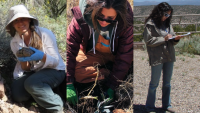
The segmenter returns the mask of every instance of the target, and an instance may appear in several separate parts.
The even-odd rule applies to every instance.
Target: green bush
[[[185,27],[185,31],[195,31],[195,25],[193,24],[194,25],[189,25]]]
[[[141,35],[136,35],[138,36],[134,36],[134,42],[141,42],[143,40],[143,36]]]
[[[175,46],[175,50],[176,48],[180,54],[183,54],[185,52],[191,54],[193,54],[200,55],[200,36],[198,35],[194,35],[190,38],[187,38],[181,39],[179,43]]]
[[[200,31],[200,26],[198,26],[197,29],[197,31]]]
[[[176,32],[182,32],[183,30],[183,28],[181,26],[177,25],[173,27],[175,33]]]

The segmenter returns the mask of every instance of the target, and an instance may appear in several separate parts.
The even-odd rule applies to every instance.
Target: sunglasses
[[[118,22],[116,20],[106,19],[103,18],[99,16],[97,16],[97,19],[101,21],[106,21],[108,23],[113,23]]]
[[[166,13],[164,13],[164,16],[168,18],[169,16],[170,18],[170,14]]]

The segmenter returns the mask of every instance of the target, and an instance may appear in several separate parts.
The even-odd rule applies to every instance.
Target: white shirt
[[[43,50],[42,50],[46,55],[46,61],[45,63],[40,61],[41,62],[34,62],[33,64],[34,66],[30,69],[36,71],[46,68],[50,68],[58,70],[65,70],[66,67],[62,58],[61,59],[61,55],[59,53],[56,41],[56,38],[54,34],[49,30],[45,28],[39,27],[38,26],[36,32],[41,36],[42,42],[43,46],[42,44]],[[13,38],[10,43],[11,49],[12,51],[15,55],[17,58],[16,53],[17,51],[24,46],[25,47],[27,46],[24,44],[24,40],[21,38],[20,37],[18,33],[16,32],[15,36]],[[14,79],[15,79],[22,76],[24,72],[21,67],[20,61],[17,61],[17,63],[14,70],[13,75]]]

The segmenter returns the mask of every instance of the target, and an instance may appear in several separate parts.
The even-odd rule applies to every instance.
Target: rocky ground
[[[199,70],[200,64],[200,56],[198,55],[191,56],[187,55],[180,55],[176,56],[177,60],[174,65],[174,69],[171,83],[172,87],[171,92],[171,96],[172,106],[176,109],[178,113],[200,113],[200,79],[200,68]],[[147,94],[148,87],[150,80],[150,67],[148,63],[148,56],[146,51],[137,49],[135,50],[134,51],[134,94],[133,105],[134,109],[129,111],[136,113],[145,113],[145,105]],[[46,110],[34,103],[34,101],[33,101],[28,105],[24,103],[14,103],[10,97],[10,93],[11,93],[8,86],[6,84],[6,93],[8,100],[6,101],[0,99],[0,113],[48,113]],[[161,106],[161,93],[162,77],[161,79],[158,88],[157,87],[156,105],[157,109],[162,113],[162,110],[159,110]]]
[[[177,61],[174,64],[174,69],[171,82],[171,87],[172,85],[171,92],[171,102],[172,106],[176,109],[178,113],[200,113],[200,56],[198,55],[191,56],[185,55],[179,55],[175,57]],[[148,58],[147,51],[145,51],[137,49],[138,50],[134,50],[134,113],[145,113],[145,104],[147,95],[148,87],[150,80],[151,73],[150,68],[148,61]],[[162,78],[161,77],[159,85],[157,89],[156,102],[156,104],[155,104],[157,108],[160,108],[162,104],[161,97]],[[161,113],[162,111],[158,109]]]

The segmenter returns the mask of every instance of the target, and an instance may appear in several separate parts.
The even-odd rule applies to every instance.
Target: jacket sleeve
[[[66,83],[71,82],[75,81],[74,80],[75,69],[76,63],[76,57],[80,48],[80,45],[82,41],[82,36],[83,38],[82,34],[81,29],[75,18],[74,17],[68,27],[67,32],[67,59],[66,65],[67,65],[66,82]]]
[[[43,66],[42,68],[52,68],[56,67],[59,63],[59,53],[56,41],[56,38],[52,31],[49,30],[45,28],[43,28],[41,29],[42,35],[43,42],[42,40],[44,52],[46,53],[46,61]]]
[[[119,84],[121,84],[125,77],[128,72],[130,66],[133,60],[133,26],[128,27],[121,37],[119,37],[119,44],[118,48],[117,53],[115,56],[115,60],[113,66],[112,73],[110,75],[109,79],[107,83],[107,86],[114,90],[117,86],[118,88]]]
[[[155,27],[151,25],[147,24],[145,27],[144,32],[143,36],[144,34],[144,40],[147,46],[151,47],[155,47],[165,43],[165,38],[162,36],[157,36],[159,37],[152,36],[152,33],[153,31],[156,32]]]

